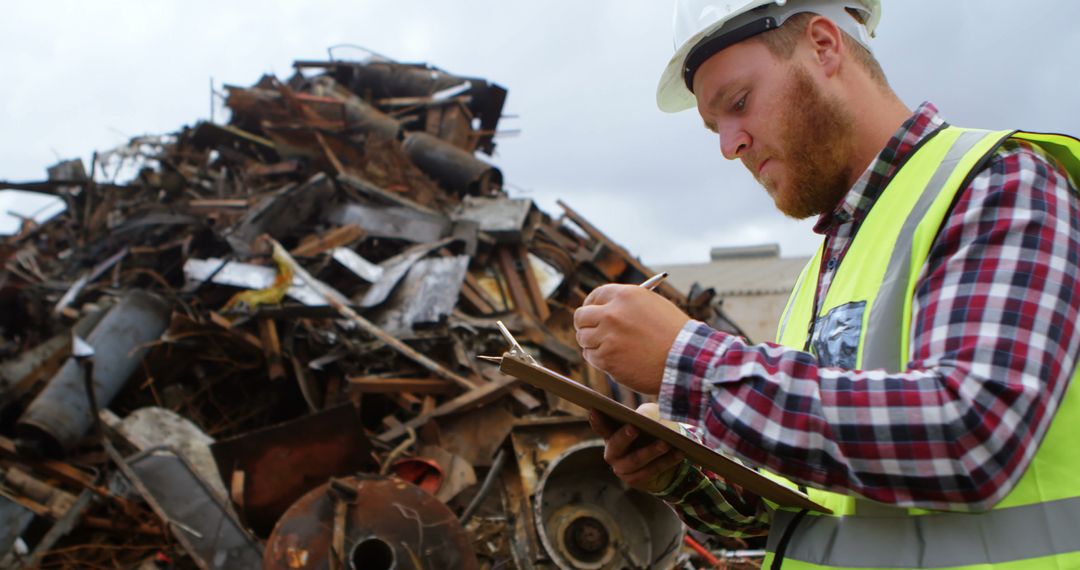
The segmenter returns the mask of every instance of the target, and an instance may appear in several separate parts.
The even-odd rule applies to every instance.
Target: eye
[[[747,95],[744,94],[737,100],[733,106],[733,110],[737,112],[744,110],[746,105],[747,99]]]

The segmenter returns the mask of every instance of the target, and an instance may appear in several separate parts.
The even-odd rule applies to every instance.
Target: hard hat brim
[[[669,61],[662,74],[658,85],[656,97],[658,106],[662,111],[670,113],[680,112],[696,106],[696,99],[694,95],[686,86],[683,76],[683,66],[689,53],[698,43],[730,22],[732,18],[724,18],[699,31],[682,43]],[[740,12],[745,13],[764,5],[773,4],[777,0],[754,0],[743,6]]]
[[[661,111],[672,113],[680,112],[696,106],[696,99],[694,95],[685,85],[682,74],[682,64],[686,54],[677,52],[675,56],[671,59],[662,74],[657,90],[656,98],[657,104]]]

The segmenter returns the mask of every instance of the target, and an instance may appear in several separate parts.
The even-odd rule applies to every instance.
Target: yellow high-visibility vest
[[[772,566],[777,550],[783,550],[783,569],[945,568],[955,570],[1011,570],[1080,568],[1080,389],[1076,388],[1080,369],[1074,373],[1042,442],[1014,488],[990,510],[978,514],[905,509],[817,489],[808,490],[811,499],[833,510],[831,515],[777,508],[769,538],[765,568]],[[1075,182],[1080,182],[1080,141],[1067,136],[1010,131],[983,131],[946,126],[940,129],[909,158],[877,200],[860,227],[814,316],[814,302],[823,249],[807,264],[795,286],[781,320],[776,341],[786,346],[806,350],[812,317],[818,326],[847,328],[848,344],[836,348],[854,369],[903,371],[910,359],[912,305],[916,281],[955,198],[995,150],[1008,138],[1031,141],[1059,161]]]

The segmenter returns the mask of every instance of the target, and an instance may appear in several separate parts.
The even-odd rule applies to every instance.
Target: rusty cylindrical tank
[[[476,570],[478,566],[470,539],[451,510],[433,496],[400,479],[366,475],[335,480],[337,488],[345,487],[349,494],[344,520],[344,568],[360,570],[416,570],[438,568]],[[267,570],[286,569],[329,570],[335,521],[335,508],[342,494],[328,482],[303,496],[279,520],[266,545],[263,568]]]

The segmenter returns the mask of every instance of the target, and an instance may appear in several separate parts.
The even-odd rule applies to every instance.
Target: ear
[[[842,59],[844,40],[842,31],[830,19],[816,15],[809,22],[806,29],[806,40],[808,40],[813,62],[821,73],[826,77],[832,77],[839,72]]]

